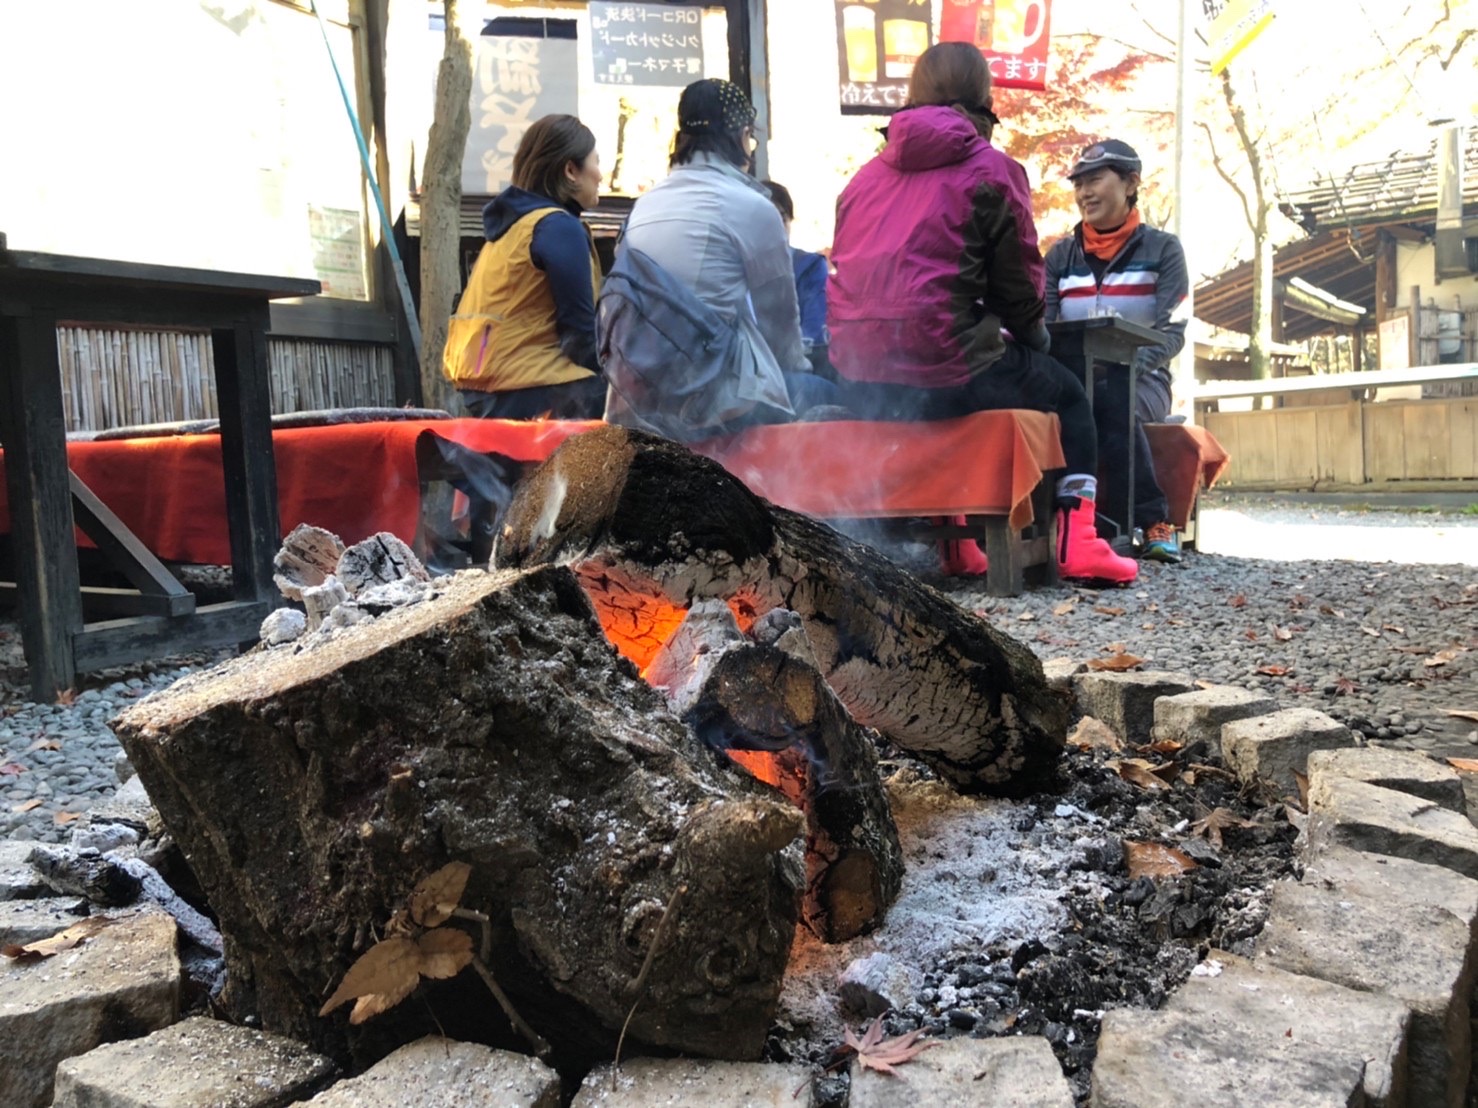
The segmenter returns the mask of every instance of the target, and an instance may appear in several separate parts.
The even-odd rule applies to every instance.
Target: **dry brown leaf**
[[[1078,598],[1073,597],[1058,604],[1053,610],[1053,616],[1061,616],[1070,613],[1079,603]]]
[[[1258,674],[1270,676],[1285,676],[1289,671],[1288,667],[1281,665],[1271,664],[1258,667],[1256,671]]]
[[[1156,625],[1152,622],[1146,622],[1141,625],[1141,629],[1146,631],[1154,629]]]
[[[1306,812],[1308,808],[1309,779],[1307,775],[1296,770],[1292,770],[1299,793],[1299,801],[1302,808]]]
[[[1180,767],[1173,760],[1161,764],[1148,766],[1149,771],[1168,785],[1172,783],[1180,771]]]
[[[417,943],[420,950],[420,975],[434,979],[446,979],[454,976],[471,963],[473,956],[473,939],[467,932],[452,927],[439,927],[422,934]]]
[[[1478,722],[1478,710],[1445,709],[1444,714],[1448,716],[1457,718],[1473,722]]]
[[[1459,649],[1453,648],[1441,651],[1431,657],[1424,660],[1424,666],[1431,668],[1441,666],[1456,659],[1463,652]]]
[[[1029,611],[1022,611],[1017,617],[1018,621],[1027,622],[1036,620],[1036,615]]]
[[[1127,652],[1127,647],[1125,643],[1121,642],[1113,642],[1105,645],[1101,648],[1102,652],[1109,654],[1121,654]]]
[[[1197,679],[1194,683],[1197,688],[1206,689],[1217,687],[1216,682],[1203,679]]]
[[[1382,630],[1388,631],[1398,635],[1406,635],[1403,627],[1387,624],[1382,626]]]
[[[26,754],[38,750],[57,751],[61,750],[61,745],[60,741],[52,739],[39,739],[31,744],[26,750]]]
[[[1121,607],[1107,606],[1100,605],[1093,608],[1094,612],[1111,617],[1116,617],[1125,614],[1125,609]]]
[[[19,962],[37,961],[74,948],[111,925],[114,921],[106,917],[90,916],[54,935],[25,945],[7,945],[0,949],[0,953]]]
[[[1292,630],[1286,627],[1279,626],[1275,628],[1274,636],[1277,641],[1285,642],[1289,641],[1293,638],[1293,634]]]
[[[1360,629],[1362,632],[1373,637],[1380,637],[1380,631],[1370,627],[1362,625]]]
[[[1249,641],[1256,641],[1259,637],[1257,632],[1252,629],[1245,629],[1242,635]]]
[[[934,1041],[920,1043],[916,1041],[925,1033],[922,1028],[891,1039],[882,1039],[881,1017],[877,1017],[867,1029],[861,1039],[857,1038],[849,1028],[844,1031],[845,1044],[854,1051],[861,1067],[899,1077],[894,1067],[906,1063],[928,1048],[938,1044]]]
[[[1109,764],[1125,781],[1147,791],[1157,791],[1169,788],[1168,784],[1153,772],[1148,762],[1141,759],[1129,759]]]
[[[413,891],[409,903],[410,914],[415,923],[428,928],[437,927],[451,918],[453,912],[459,904],[471,872],[471,866],[462,862],[453,862],[446,865],[420,882]]]
[[[1222,832],[1234,828],[1252,828],[1258,826],[1252,821],[1239,817],[1229,809],[1222,807],[1217,807],[1201,819],[1191,824],[1190,830],[1193,834],[1205,837],[1219,851],[1222,847]]]
[[[391,993],[372,993],[357,998],[350,1014],[350,1025],[358,1025],[400,1003],[414,990],[417,982],[413,981],[408,985]]]
[[[1094,717],[1084,716],[1066,739],[1067,743],[1079,750],[1088,750],[1096,748],[1111,750],[1121,750],[1123,745],[1116,733],[1107,725]]]
[[[1119,653],[1110,657],[1099,659],[1091,659],[1086,663],[1089,670],[1121,672],[1133,669],[1143,664],[1144,659],[1124,653]]]
[[[1184,744],[1178,740],[1166,739],[1138,746],[1135,749],[1140,752],[1157,754],[1162,756],[1173,755],[1183,749]]]
[[[31,811],[45,803],[41,798],[33,798],[12,807],[12,811],[23,813]]]
[[[349,1000],[375,995],[396,997],[387,1007],[405,997],[415,988],[419,978],[420,950],[416,941],[405,936],[396,936],[383,940],[372,947],[352,965],[329,1000],[320,1008],[319,1016],[325,1016]],[[378,1012],[369,1012],[363,1019]],[[356,1005],[355,1013],[359,1012],[360,1006]]]
[[[1144,876],[1152,877],[1177,876],[1197,867],[1197,863],[1183,851],[1159,843],[1129,840],[1125,839],[1123,844],[1125,849],[1128,872],[1132,881]]]
[[[26,771],[26,767],[15,762],[0,764],[0,776],[17,776]]]
[[[59,826],[64,826],[81,818],[84,813],[68,811],[58,811],[54,816],[54,823]]]
[[[1445,759],[1452,767],[1460,772],[1478,773],[1478,759],[1473,759],[1453,757]]]
[[[58,690],[56,699],[58,704],[65,706],[70,706],[74,704],[78,695],[75,688],[68,688],[63,690]]]
[[[1242,608],[1248,603],[1245,594],[1239,593],[1228,599],[1228,605],[1234,608]]]

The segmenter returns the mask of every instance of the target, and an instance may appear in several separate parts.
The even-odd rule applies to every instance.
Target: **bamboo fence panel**
[[[57,328],[66,428],[69,432],[216,418],[218,414],[210,333],[67,325]],[[353,407],[394,407],[394,351],[389,347],[355,343],[269,338],[269,379],[274,413]]]

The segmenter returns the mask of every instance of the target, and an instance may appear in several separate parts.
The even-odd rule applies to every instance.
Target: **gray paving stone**
[[[296,1102],[330,1082],[338,1070],[333,1062],[294,1040],[199,1016],[139,1038],[109,1044],[62,1062],[56,1069],[54,1108],[279,1108]]]
[[[72,949],[32,964],[0,960],[0,1042],[24,1044],[26,1049],[0,1051],[0,1104],[8,1108],[40,1108],[51,1103],[53,1078],[58,1063],[112,1041],[139,1036],[171,1024],[179,1017],[180,965],[176,952],[176,925],[173,917],[161,912],[148,912],[124,918]]]
[[[1073,1108],[1073,1095],[1047,1040],[1040,1037],[977,1039],[960,1037],[944,1040],[914,1057],[900,1072],[903,1077],[861,1070],[854,1063],[849,1108],[893,1108],[903,1103],[913,1108],[957,1108],[962,1105],[1009,1105],[1013,1108]]]
[[[1084,673],[1074,679],[1079,710],[1104,722],[1126,743],[1141,744],[1149,741],[1154,719],[1154,705],[1158,699],[1185,693],[1195,689],[1195,680],[1187,673],[1151,671],[1126,673]]]
[[[87,915],[88,907],[84,898],[74,896],[66,897],[49,897],[25,900],[0,900],[0,945],[24,945],[46,938],[63,930]]]
[[[23,899],[31,899],[53,895],[52,890],[42,882],[39,876],[26,860],[36,844],[32,841],[8,839],[0,841],[0,901]]]
[[[1237,1034],[1174,1012],[1121,1009],[1105,1013],[1091,1080],[1091,1108],[1187,1108],[1205,1106],[1255,1108],[1364,1108],[1366,1101],[1363,1085],[1364,1060],[1354,1051],[1338,1051],[1294,1038],[1283,1038],[1255,1051]]]
[[[1408,903],[1315,884],[1278,883],[1274,886],[1267,923],[1255,946],[1254,961],[1350,988],[1392,996],[1408,1006],[1413,1014],[1409,1036],[1409,1093],[1411,1105],[1461,1107],[1470,1067],[1469,1001],[1474,981],[1473,959],[1469,955],[1470,927],[1443,907]]]
[[[1468,812],[1461,775],[1451,767],[1419,753],[1367,746],[1340,750],[1323,750],[1311,754],[1308,764],[1309,783],[1312,790],[1316,780],[1321,780],[1327,775],[1347,778],[1409,794],[1465,816]]]
[[[1478,953],[1478,882],[1443,867],[1391,856],[1359,851],[1334,844],[1306,845],[1303,850],[1304,871],[1303,885],[1317,884],[1336,891],[1343,890],[1396,903],[1439,907],[1467,924],[1470,934],[1469,949]]]
[[[1307,774],[1310,755],[1316,752],[1329,752],[1355,747],[1355,738],[1350,729],[1323,712],[1305,708],[1293,708],[1224,723],[1221,732],[1221,748],[1227,766],[1246,784],[1261,778],[1275,785],[1282,795],[1299,796],[1295,773]]]
[[[1249,1052],[1276,1048],[1285,1037],[1340,1053],[1353,1052],[1365,1061],[1363,1084],[1369,1108],[1403,1108],[1407,1103],[1407,1036],[1412,1013],[1403,1002],[1382,994],[1358,991],[1311,977],[1297,975],[1221,952],[1214,952],[1170,997],[1163,1010],[1184,1016],[1188,1025],[1215,1027],[1244,1042]]]
[[[1308,840],[1315,847],[1328,843],[1443,866],[1469,877],[1478,877],[1478,828],[1465,817],[1432,802],[1364,782],[1325,774],[1321,776],[1317,788],[1310,782]]]
[[[587,1075],[570,1108],[650,1108],[655,1105],[693,1106],[697,1108],[808,1108],[812,1103],[810,1084],[813,1072],[805,1066],[684,1059],[661,1059],[641,1058],[622,1063],[613,1090],[610,1068],[602,1065]]]
[[[1203,740],[1213,754],[1219,752],[1223,725],[1232,721],[1268,714],[1276,710],[1276,703],[1268,696],[1235,686],[1216,686],[1162,698],[1155,703],[1151,736],[1155,741],[1176,741],[1189,745]]]
[[[538,1059],[531,1056],[430,1035],[395,1051],[358,1077],[343,1080],[305,1103],[316,1108],[400,1108],[414,1104],[418,1108],[558,1108],[561,1102],[561,1082],[558,1074]]]
[[[1087,672],[1087,668],[1084,662],[1066,658],[1048,659],[1042,663],[1044,676],[1051,687],[1067,694],[1075,695],[1075,678]]]

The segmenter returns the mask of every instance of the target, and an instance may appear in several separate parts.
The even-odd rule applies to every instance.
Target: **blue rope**
[[[363,168],[379,214],[383,237],[392,261],[404,315],[419,367],[422,339],[418,318],[401,257],[396,244],[393,227],[376,180],[365,138],[329,40],[327,27],[315,0],[310,0],[310,7],[317,20],[349,121],[355,136]]]

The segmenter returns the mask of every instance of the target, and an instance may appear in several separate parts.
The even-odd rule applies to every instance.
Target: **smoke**
[[[558,518],[568,491],[568,481],[558,469],[557,463],[548,486],[549,490],[532,530],[532,539],[536,544],[554,536]]]

